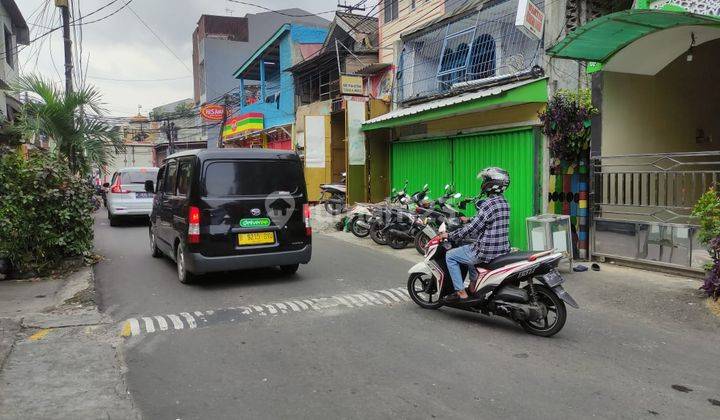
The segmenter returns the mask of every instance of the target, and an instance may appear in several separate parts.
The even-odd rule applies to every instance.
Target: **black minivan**
[[[215,272],[279,266],[284,273],[293,274],[298,270],[299,264],[308,264],[311,258],[311,236],[310,213],[302,164],[296,152],[263,149],[242,148],[186,151],[167,156],[160,169],[156,182],[146,181],[145,189],[155,194],[149,229],[150,246],[153,257],[167,255],[176,262],[179,280],[183,283],[192,282],[196,275]]]

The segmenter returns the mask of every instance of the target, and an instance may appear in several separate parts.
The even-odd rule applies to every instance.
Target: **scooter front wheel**
[[[379,223],[374,223],[371,227],[369,232],[371,239],[375,242],[380,245],[387,245],[388,241],[383,229],[385,226]]]
[[[416,235],[414,245],[415,243],[415,248],[419,254],[424,256],[426,251],[426,249],[428,242],[433,238],[431,238],[426,234],[422,231],[421,231]]]
[[[367,237],[370,233],[370,229],[361,226],[358,222],[359,221],[363,223],[367,223],[366,217],[356,217],[351,220],[349,228],[352,233],[357,237],[362,238]]]
[[[411,298],[416,304],[425,309],[437,309],[443,306],[442,300],[440,298],[440,294],[437,290],[436,283],[431,275],[424,273],[412,273],[409,277],[407,285],[408,291]]]

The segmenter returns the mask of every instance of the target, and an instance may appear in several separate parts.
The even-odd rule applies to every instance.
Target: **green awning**
[[[607,15],[596,19],[576,29],[559,42],[547,50],[548,55],[555,57],[604,63],[625,47],[642,38],[657,32],[681,26],[702,26],[720,28],[720,18],[709,16],[683,12],[660,10],[628,10]]]
[[[544,103],[548,101],[547,90],[547,78],[533,79],[487,88],[476,92],[465,93],[416,105],[398,109],[365,122],[362,127],[362,131],[368,131],[409,125],[476,112],[484,111],[490,109],[528,103]]]

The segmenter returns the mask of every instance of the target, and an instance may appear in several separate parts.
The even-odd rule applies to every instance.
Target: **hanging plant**
[[[552,158],[570,163],[575,163],[589,150],[590,136],[590,121],[593,115],[597,114],[598,110],[592,106],[590,89],[583,89],[577,92],[573,92],[566,90],[559,90],[550,100],[545,110],[538,115],[543,124],[542,131],[549,139],[549,149]]]

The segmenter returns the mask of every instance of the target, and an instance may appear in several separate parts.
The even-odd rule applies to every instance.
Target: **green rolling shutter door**
[[[453,177],[457,190],[465,195],[474,195],[479,191],[480,183],[476,178],[479,171],[487,166],[498,166],[507,170],[511,178],[511,184],[505,195],[511,207],[510,239],[512,246],[522,249],[527,248],[526,229],[526,218],[534,215],[535,181],[534,133],[532,129],[519,130],[498,133],[480,134],[453,138]]]
[[[421,189],[426,182],[430,188],[430,197],[434,198],[443,193],[445,184],[452,182],[452,145],[449,139],[430,140],[409,142],[398,142],[392,144],[391,187],[401,189],[406,179],[409,181],[408,188],[408,194]]]
[[[534,204],[536,192],[535,183],[535,138],[533,129],[528,128],[519,130],[462,136],[458,137],[410,142],[397,142],[392,145],[392,164],[391,176],[393,188],[401,188],[405,179],[409,181],[409,193],[421,189],[424,183],[428,183],[431,189],[431,199],[443,193],[445,184],[454,183],[458,192],[466,196],[476,195],[479,191],[480,183],[476,178],[478,171],[489,166],[499,166],[509,171],[511,178],[511,185],[506,194],[511,207],[510,239],[512,246],[525,249],[527,245],[525,219],[535,214]],[[468,207],[467,214],[474,214],[474,208]]]

